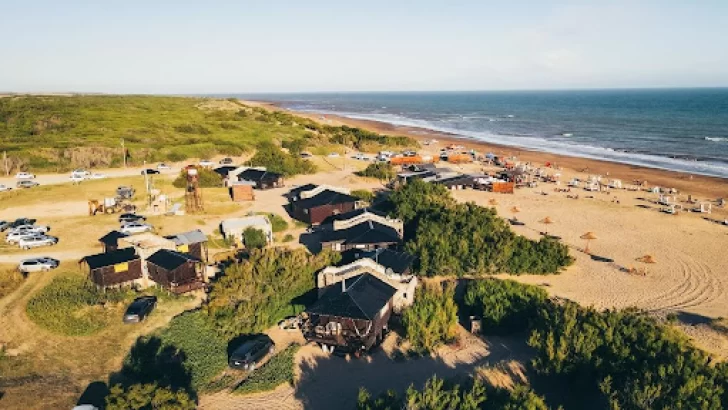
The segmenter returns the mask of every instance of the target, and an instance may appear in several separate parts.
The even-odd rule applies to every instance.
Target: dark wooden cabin
[[[334,215],[351,211],[355,209],[358,199],[350,195],[336,191],[326,189],[311,198],[305,198],[291,199],[290,206],[291,213],[294,218],[300,221],[313,225],[318,225],[331,216]]]
[[[87,256],[80,261],[89,267],[89,277],[92,282],[98,286],[104,288],[130,284],[135,280],[143,278],[142,262],[140,258],[135,252],[134,248],[126,248],[98,254]]]
[[[249,168],[239,173],[237,177],[239,181],[248,181],[254,183],[256,188],[261,190],[281,187],[285,186],[284,182],[283,175],[276,173],[253,168]]]
[[[199,260],[205,262],[208,260],[208,247],[207,243],[208,239],[206,235],[200,230],[191,231],[168,236],[164,238],[171,240],[175,243],[177,252],[187,253]]]
[[[104,248],[104,252],[112,252],[118,250],[118,239],[124,238],[128,236],[128,234],[124,233],[114,230],[99,238],[99,242],[101,242]]]
[[[306,310],[307,319],[303,327],[303,334],[306,339],[320,344],[325,351],[332,351],[337,348],[342,351],[356,354],[367,351],[376,344],[382,341],[392,312],[392,300],[397,290],[393,287],[370,274],[366,273],[348,279],[329,287],[316,303]]]
[[[360,259],[367,258],[371,259],[392,273],[405,276],[410,275],[412,266],[415,260],[414,256],[406,252],[383,248],[370,251],[366,251],[358,249],[351,249],[341,253],[341,260],[336,266],[344,266]]]
[[[382,248],[393,248],[398,246],[402,240],[397,231],[390,226],[373,221],[365,221],[345,229],[333,230],[326,230],[321,233],[321,245],[322,249],[329,249],[335,251],[347,251],[352,249],[356,249],[364,251],[370,251]]]
[[[204,287],[204,278],[202,272],[202,264],[200,260],[195,258],[188,254],[162,249],[151,255],[146,261],[150,279],[160,286],[165,288],[176,294],[184,293]]]

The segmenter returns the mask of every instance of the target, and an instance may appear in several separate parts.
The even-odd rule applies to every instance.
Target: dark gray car
[[[143,296],[134,300],[128,307],[123,319],[124,323],[137,323],[143,321],[152,311],[155,307],[157,302],[157,296]]]
[[[261,335],[247,341],[233,351],[229,360],[229,367],[236,369],[241,369],[251,371],[257,368],[258,366],[267,356],[275,351],[275,343],[266,335]]]

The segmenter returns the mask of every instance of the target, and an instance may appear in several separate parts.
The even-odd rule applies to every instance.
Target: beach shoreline
[[[283,111],[324,124],[336,126],[345,125],[383,134],[411,137],[421,143],[434,139],[442,146],[452,144],[460,145],[467,149],[473,149],[479,152],[492,152],[497,155],[516,156],[519,160],[539,165],[549,163],[553,166],[567,170],[569,174],[596,175],[622,180],[626,184],[631,184],[635,181],[646,181],[648,185],[676,189],[681,193],[712,200],[719,198],[728,198],[728,179],[723,178],[622,163],[618,162],[558,154],[513,146],[479,141],[469,137],[445,133],[425,128],[401,126],[379,121],[358,119],[333,114],[295,111],[282,108],[278,103],[266,101],[240,100],[242,103],[272,110]],[[423,145],[417,149],[438,155],[439,149]]]

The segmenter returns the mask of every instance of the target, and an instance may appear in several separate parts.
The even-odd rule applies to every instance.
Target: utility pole
[[[125,169],[127,166],[127,159],[125,147],[125,143],[123,138],[121,138],[121,147],[122,149],[123,165]]]

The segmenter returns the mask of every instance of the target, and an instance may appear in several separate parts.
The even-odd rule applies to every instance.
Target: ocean
[[[671,89],[560,91],[355,93],[243,95],[237,97],[275,102],[290,110],[339,115],[357,119],[375,120],[397,125],[421,127],[487,142],[569,155],[720,177],[728,178],[728,88],[714,89]]]

